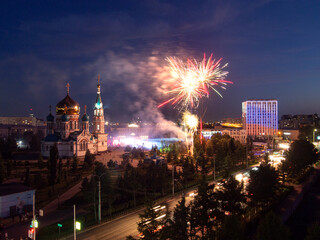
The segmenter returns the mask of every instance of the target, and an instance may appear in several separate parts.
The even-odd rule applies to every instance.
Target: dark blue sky
[[[171,1],[150,0],[104,1],[1,1],[0,13],[0,116],[23,116],[28,114],[31,106],[35,115],[42,118],[48,114],[48,105],[54,105],[66,95],[65,84],[70,82],[70,96],[79,102],[82,108],[86,104],[90,110],[95,102],[97,74],[101,74],[102,96],[107,117],[114,121],[129,121],[137,112],[142,118],[153,114],[154,106],[167,98],[159,90],[165,78],[163,71],[166,56],[175,55],[180,57],[201,59],[204,53],[213,53],[216,58],[223,57],[223,63],[228,62],[228,79],[235,83],[222,92],[224,99],[212,93],[209,100],[203,102],[207,107],[206,119],[218,120],[227,117],[241,117],[241,101],[253,98],[274,98],[279,100],[279,114],[314,113],[320,110],[319,92],[320,86],[320,4],[318,0],[271,0]],[[161,110],[167,118],[174,118],[178,111],[168,106]]]

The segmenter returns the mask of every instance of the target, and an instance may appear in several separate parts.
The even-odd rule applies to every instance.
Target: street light
[[[317,129],[314,129],[313,132],[313,142],[315,142],[315,132],[317,132]]]
[[[98,203],[98,224],[100,224],[101,220],[101,187],[100,178],[107,173],[102,173],[104,174],[99,175],[101,176],[95,175],[92,176],[98,177],[99,180],[98,183],[99,196]]]

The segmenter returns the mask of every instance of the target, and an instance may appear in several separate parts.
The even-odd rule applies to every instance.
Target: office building
[[[278,104],[277,100],[248,100],[242,103],[242,110],[243,128],[245,129],[247,137],[260,138],[264,138],[273,137],[277,135],[278,129]]]

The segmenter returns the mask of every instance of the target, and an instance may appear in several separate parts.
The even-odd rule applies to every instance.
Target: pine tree
[[[314,223],[310,226],[308,227],[307,234],[305,240],[319,240],[320,238],[320,226],[319,222],[316,222]]]
[[[145,213],[139,214],[140,222],[138,222],[138,231],[143,235],[145,239],[151,239],[155,240],[160,238],[160,234],[159,227],[160,229],[162,225],[163,227],[163,220],[158,218],[162,215],[161,211],[156,211],[154,207],[153,208],[152,203],[148,203],[144,212]]]
[[[58,149],[56,144],[54,144],[52,148],[50,150],[50,156],[48,162],[48,168],[49,174],[48,173],[49,180],[49,182],[52,186],[54,191],[54,186],[56,182],[57,174],[57,163],[59,156]]]
[[[72,166],[72,171],[75,172],[77,171],[78,167],[78,158],[74,153],[73,157]]]
[[[276,171],[270,164],[263,163],[259,166],[258,170],[251,170],[250,173],[250,177],[251,179],[247,187],[248,194],[249,196],[253,201],[256,205],[262,204],[263,205],[268,204],[273,197],[274,197],[278,184],[279,184],[278,175]]]
[[[183,196],[181,200],[176,206],[174,210],[173,216],[173,220],[171,226],[170,225],[172,235],[170,239],[177,240],[183,240],[188,239],[188,233],[189,235],[188,228],[188,224],[189,218],[190,208],[185,205],[185,197]]]
[[[5,172],[5,168],[2,157],[1,152],[0,155],[0,184],[1,184],[3,183],[5,179],[5,174],[6,176]]]
[[[9,159],[7,161],[7,177],[10,177],[11,176],[12,166],[13,166],[12,161],[13,160]]]
[[[95,156],[92,154],[91,154],[89,150],[87,150],[85,155],[84,162],[84,167],[88,167],[90,168],[92,167],[95,160]]]
[[[289,230],[286,226],[282,225],[280,218],[273,213],[274,212],[270,212],[265,215],[265,216],[259,223],[257,230],[256,239],[259,240],[287,240],[291,239],[290,236],[291,235]]]
[[[193,201],[190,206],[190,232],[191,236],[196,236],[199,230],[201,232],[201,236],[205,239],[209,239],[214,238],[215,233],[214,229],[217,225],[221,223],[221,213],[218,208],[218,204],[213,190],[215,186],[209,186],[204,176],[203,176],[200,184],[198,190],[198,194]]]
[[[234,214],[242,214],[243,212],[243,204],[246,202],[245,197],[243,193],[243,184],[238,182],[233,175],[228,180],[223,183],[222,188],[218,190],[216,194],[217,198],[219,201],[221,210],[225,212],[225,213]]]
[[[43,161],[43,157],[40,153],[39,155],[38,160],[38,166],[41,170],[44,166]]]
[[[241,220],[239,216],[233,215],[229,215],[225,220],[220,231],[220,240],[244,240],[245,238],[244,231],[244,227],[241,223]]]

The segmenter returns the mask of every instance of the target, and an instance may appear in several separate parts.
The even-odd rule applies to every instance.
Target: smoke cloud
[[[155,124],[157,132],[149,133],[153,135],[165,134],[174,137],[183,138],[185,133],[173,122],[166,119],[161,111],[157,107],[159,99],[163,97],[166,80],[170,77],[169,68],[165,66],[164,56],[157,54],[151,54],[146,58],[136,54],[130,56],[118,54],[112,52],[108,52],[96,61],[85,66],[85,71],[94,73],[100,73],[102,77],[101,85],[103,89],[103,97],[107,98],[107,102],[109,106],[110,114],[116,116],[125,115],[140,119],[144,122]],[[114,93],[109,95],[110,92]]]

